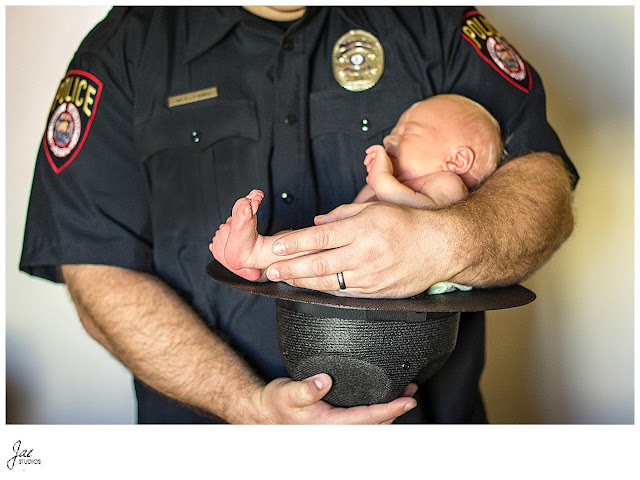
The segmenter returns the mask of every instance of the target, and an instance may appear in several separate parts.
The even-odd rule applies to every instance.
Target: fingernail
[[[280,278],[280,272],[274,267],[269,267],[267,271],[267,277],[272,281],[281,279]]]
[[[318,389],[319,390],[323,390],[326,386],[326,378],[323,376],[316,376],[313,380],[314,383]]]
[[[278,255],[286,253],[285,252],[285,244],[282,242],[275,242],[272,248],[274,254]]]
[[[410,401],[406,403],[404,407],[404,412],[407,412],[411,410],[416,407],[417,403],[418,402],[412,401]]]

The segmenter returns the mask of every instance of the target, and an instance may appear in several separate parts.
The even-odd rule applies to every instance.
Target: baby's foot
[[[257,231],[257,219],[256,214],[264,195],[261,190],[252,190],[247,196],[236,201],[232,211],[232,216],[228,218],[226,223],[221,225],[212,240],[210,250],[216,259],[227,268],[243,278],[253,281],[258,280],[263,272],[257,269],[251,268],[251,258],[253,253],[259,250],[260,238]]]
[[[257,212],[260,204],[264,196],[263,192],[259,190],[252,190],[247,196],[236,201],[232,211],[229,234],[224,253],[226,260],[233,269],[252,267],[252,254],[258,251],[261,243],[258,241],[260,237],[257,231]]]
[[[258,281],[262,275],[261,270],[248,268],[234,269],[230,266],[226,260],[224,252],[228,240],[230,229],[231,217],[229,217],[226,223],[220,225],[213,238],[211,243],[209,244],[209,248],[215,259],[235,274],[250,281]]]
[[[375,190],[379,179],[384,177],[393,176],[393,165],[389,156],[383,146],[379,145],[373,145],[366,150],[366,156],[364,162],[368,175],[366,179],[367,184],[371,186]]]
[[[216,260],[223,264],[226,268],[231,269],[229,265],[228,265],[224,256],[224,251],[228,238],[230,229],[230,225],[231,217],[229,217],[225,223],[220,225],[213,238],[211,243],[209,245],[209,249],[213,255]]]

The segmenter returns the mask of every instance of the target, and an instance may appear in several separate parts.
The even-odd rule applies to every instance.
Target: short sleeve
[[[556,133],[547,120],[545,92],[542,81],[537,72],[479,11],[472,8],[456,9],[457,17],[453,19],[454,29],[451,33],[451,42],[444,44],[446,75],[442,93],[456,93],[473,99],[487,108],[500,123],[508,159],[534,152],[547,152],[557,154],[563,159],[575,187],[579,177],[575,167],[566,153]]]
[[[126,26],[121,26],[122,16],[112,13],[89,35],[72,60],[67,73],[57,88],[37,158],[27,216],[20,269],[30,274],[61,282],[58,266],[65,264],[104,264],[151,272],[153,268],[151,228],[149,214],[149,189],[142,164],[136,158],[133,134],[133,95],[130,77],[130,63],[126,53]]]

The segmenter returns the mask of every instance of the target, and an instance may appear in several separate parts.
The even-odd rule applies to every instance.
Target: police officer
[[[274,300],[230,289],[208,278],[204,267],[211,260],[207,246],[217,226],[227,218],[234,201],[256,187],[267,193],[257,219],[261,234],[310,226],[314,215],[330,212],[321,225],[287,235],[275,253],[317,252],[270,266],[269,279],[341,295],[404,297],[419,293],[437,281],[448,280],[481,287],[514,283],[534,272],[572,231],[571,192],[579,177],[546,119],[544,90],[537,73],[479,12],[470,8],[273,7],[114,8],[82,43],[56,93],[36,166],[20,267],[28,273],[67,284],[85,329],[134,373],[139,423],[321,423],[486,422],[478,384],[484,356],[484,315],[477,312],[461,320],[457,347],[443,368],[423,386],[409,385],[401,397],[387,404],[339,410],[321,401],[332,379],[324,373],[298,383],[288,379],[276,346]],[[387,204],[349,204],[364,184],[363,151],[386,136],[402,112],[414,102],[439,93],[459,93],[483,104],[501,123],[509,159],[470,199],[440,211],[418,210]]]

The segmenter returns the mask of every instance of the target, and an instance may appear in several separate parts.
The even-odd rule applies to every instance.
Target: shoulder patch
[[[44,151],[51,167],[58,174],[71,164],[82,148],[86,139],[97,110],[103,84],[97,77],[85,71],[79,70],[70,70],[60,84],[52,104],[43,140]]]
[[[477,53],[504,78],[517,88],[527,93],[532,89],[532,78],[529,66],[517,52],[495,28],[476,10],[465,13],[461,30],[462,37],[473,46]]]

